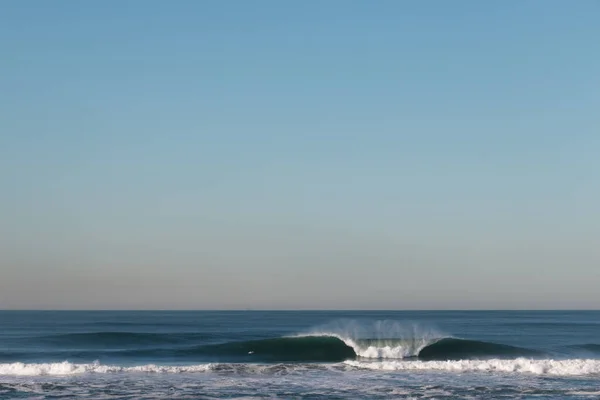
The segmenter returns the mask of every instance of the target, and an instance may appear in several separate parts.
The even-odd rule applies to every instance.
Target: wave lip
[[[425,347],[439,340],[445,336],[434,327],[415,322],[405,321],[401,322],[393,320],[364,321],[356,320],[336,320],[297,336],[324,336],[335,337],[354,350],[355,357],[381,359],[400,359],[414,357]]]

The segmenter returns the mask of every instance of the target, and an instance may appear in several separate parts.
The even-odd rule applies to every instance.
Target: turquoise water
[[[294,311],[184,311],[96,311],[0,311],[0,398],[63,398],[83,397],[113,399],[120,398],[300,398],[323,399],[370,398],[414,398],[443,399],[474,398],[565,399],[600,398],[600,311]]]

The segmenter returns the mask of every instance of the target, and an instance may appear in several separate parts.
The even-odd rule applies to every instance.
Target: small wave
[[[362,369],[388,371],[437,371],[460,372],[492,372],[515,373],[527,373],[539,375],[569,376],[582,375],[595,375],[600,374],[600,360],[580,359],[558,360],[547,359],[543,360],[537,360],[522,358],[508,360],[504,359],[472,360],[434,361],[392,361],[370,362],[351,360],[345,361],[346,365]]]
[[[527,357],[539,357],[544,355],[544,353],[536,350],[529,349],[495,343],[461,339],[453,338],[444,338],[426,346],[418,352],[417,357],[422,360],[457,360],[479,358],[504,358]]]
[[[600,354],[600,344],[592,343],[586,343],[588,344],[574,345],[569,347],[575,349],[579,350],[583,350],[587,352]]]

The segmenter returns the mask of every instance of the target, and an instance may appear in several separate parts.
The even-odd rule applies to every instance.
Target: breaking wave
[[[68,360],[72,361],[99,360],[103,361],[118,359],[138,358],[155,360],[168,359],[173,360],[192,361],[200,359],[215,362],[338,362],[357,359],[408,359],[431,360],[453,360],[494,358],[507,359],[521,357],[542,357],[544,353],[534,350],[493,343],[451,338],[427,339],[423,338],[407,339],[354,339],[335,335],[322,334],[243,341],[206,345],[183,346],[162,348],[146,348],[115,350],[58,350],[45,355],[51,360]],[[22,361],[27,359],[27,354],[11,353],[0,353],[0,360],[9,361]]]
[[[506,359],[518,357],[536,357],[543,356],[542,352],[534,350],[493,343],[452,338],[432,339],[417,338],[413,339],[352,339],[334,335],[324,335],[322,336],[302,336],[232,343],[204,347],[198,350],[213,354],[236,356],[245,356],[261,361],[277,361],[281,362],[290,361],[323,361],[334,362],[360,358],[371,359],[411,359],[416,358],[422,360],[456,360],[480,358],[495,358]]]

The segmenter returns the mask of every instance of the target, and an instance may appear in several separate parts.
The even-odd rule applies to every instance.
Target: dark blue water
[[[117,398],[383,398],[430,398],[443,399],[466,398],[600,398],[600,311],[488,311],[484,312],[444,311],[397,312],[393,311],[296,311],[179,312],[165,311],[128,312],[0,311],[0,398],[64,398],[68,397]]]

